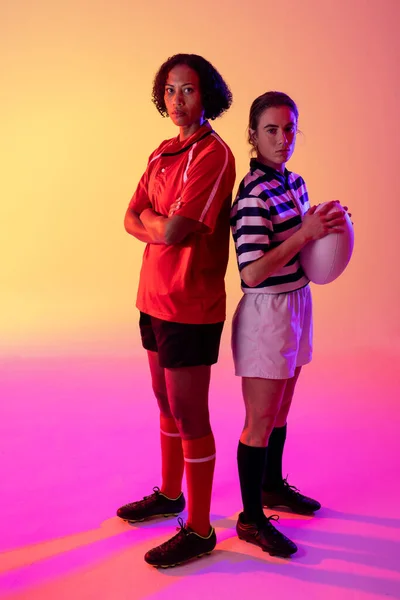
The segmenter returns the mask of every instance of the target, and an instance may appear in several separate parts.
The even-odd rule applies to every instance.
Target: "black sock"
[[[262,505],[262,483],[265,466],[266,448],[262,447],[253,447],[245,445],[239,441],[237,456],[238,467],[241,491],[243,504],[244,522],[261,524],[265,518]]]
[[[272,490],[282,484],[283,479],[282,468],[282,460],[287,430],[287,426],[286,424],[282,427],[275,427],[272,432],[269,439],[268,444],[263,483],[263,489],[267,491]]]

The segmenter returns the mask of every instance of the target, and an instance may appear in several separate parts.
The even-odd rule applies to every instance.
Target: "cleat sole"
[[[148,517],[144,517],[140,519],[129,519],[117,516],[119,518],[125,522],[130,523],[135,523],[147,521],[151,519],[163,517],[165,518],[174,517],[178,516],[181,513],[169,513],[167,514],[162,513],[158,514],[152,515]]]
[[[195,556],[176,563],[169,565],[149,565],[155,568],[159,568],[164,569],[173,568],[177,566],[179,566],[193,560],[200,558],[204,556],[209,555],[213,552],[212,551],[208,551]]]
[[[254,545],[258,547],[264,552],[268,553],[269,555],[273,557],[290,558],[294,553],[290,554],[286,554],[279,552],[273,550],[273,549],[269,550],[262,547],[257,543],[254,541],[245,539],[245,538],[238,536],[239,539],[246,542],[247,543]]]
[[[315,514],[315,512],[320,509],[312,510],[303,510],[293,509],[291,506],[278,504],[264,504],[263,506],[264,508],[273,509],[277,509],[279,510],[281,508],[290,510],[293,514],[307,515],[307,516]]]

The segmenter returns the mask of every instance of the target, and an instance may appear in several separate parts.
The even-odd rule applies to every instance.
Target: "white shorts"
[[[272,379],[287,379],[294,376],[295,368],[302,366],[310,362],[312,357],[312,300],[309,285],[293,292],[274,294],[252,293],[244,294],[234,314],[232,326],[232,348],[236,376]]]

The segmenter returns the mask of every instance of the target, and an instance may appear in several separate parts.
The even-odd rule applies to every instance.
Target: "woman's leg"
[[[185,509],[185,500],[181,490],[184,467],[183,453],[181,437],[170,410],[166,386],[164,369],[159,364],[158,352],[147,350],[153,389],[160,411],[160,425],[162,472],[162,480],[161,489],[154,488],[154,493],[138,501],[121,506],[117,511],[117,516],[131,522],[142,521],[152,517],[161,516],[170,516],[177,515]]]
[[[265,520],[262,506],[262,484],[265,466],[267,440],[274,426],[276,418],[280,408],[285,387],[286,380],[253,378],[243,377],[242,382],[242,387],[246,413],[244,429],[241,435],[238,450],[238,466],[243,505],[243,521],[250,523],[261,523]]]
[[[210,504],[215,461],[215,444],[210,425],[208,403],[208,398],[211,370],[210,365],[217,361],[219,346],[223,323],[204,325],[169,323],[154,319],[158,335],[158,344],[161,365],[164,365],[165,381],[169,406],[182,440],[188,492],[188,518],[186,526],[180,521],[181,529],[173,538],[150,550],[145,554],[145,562],[155,566],[172,566],[209,553],[215,548],[216,542],[215,530],[210,526]]]
[[[211,370],[211,366],[199,366],[165,369],[165,377],[170,407],[182,439],[188,492],[188,527],[201,536],[208,536],[211,528],[209,518],[213,477],[215,464],[215,443],[209,420],[208,396]]]
[[[263,489],[263,505],[271,508],[275,506],[282,506],[290,508],[294,512],[302,514],[312,514],[321,508],[321,504],[317,501],[300,493],[298,489],[291,485],[283,478],[282,467],[282,460],[286,436],[286,427],[287,418],[291,405],[297,381],[301,371],[301,367],[297,367],[293,378],[288,379],[286,385],[280,409],[277,416],[274,427],[268,441],[267,456],[264,474]]]
[[[165,378],[165,369],[159,365],[159,361],[158,352],[148,351],[148,358],[150,369],[153,389],[160,411],[160,437],[161,445],[162,477],[161,492],[167,497],[171,499],[176,499],[181,493],[184,468],[183,450],[181,437],[174,418],[170,409]]]
[[[251,378],[243,378],[242,383],[246,412],[246,422],[239,442],[238,453],[238,466],[243,505],[243,511],[240,515],[236,527],[239,538],[259,546],[272,555],[289,556],[297,551],[296,545],[274,527],[271,521],[272,517],[266,518],[263,512],[262,497],[262,487],[265,465],[267,439],[274,426],[276,418],[280,408],[287,380],[279,380]]]
[[[302,367],[296,367],[294,376],[287,380],[281,405],[276,419],[275,426],[279,428],[285,426],[287,421],[288,414],[290,410],[295,389]]]
[[[269,437],[268,441],[267,456],[264,475],[263,490],[271,490],[282,484],[283,479],[282,466],[282,461],[284,446],[286,438],[286,426],[287,418],[291,405],[296,384],[301,371],[301,367],[297,367],[294,376],[286,381],[286,383],[280,408],[277,415],[274,427]]]

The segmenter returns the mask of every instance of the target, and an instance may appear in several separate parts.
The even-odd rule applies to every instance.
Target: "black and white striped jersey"
[[[249,172],[240,183],[236,197],[231,210],[231,226],[236,250],[238,265],[240,271],[247,265],[263,256],[265,252],[278,246],[300,228],[303,216],[310,206],[305,183],[301,176],[286,170],[282,173],[253,159],[251,159]],[[280,293],[292,291],[305,286],[309,281],[302,269],[299,260],[299,255],[296,255],[281,269],[255,287],[248,287],[242,279],[241,285],[244,293]]]

